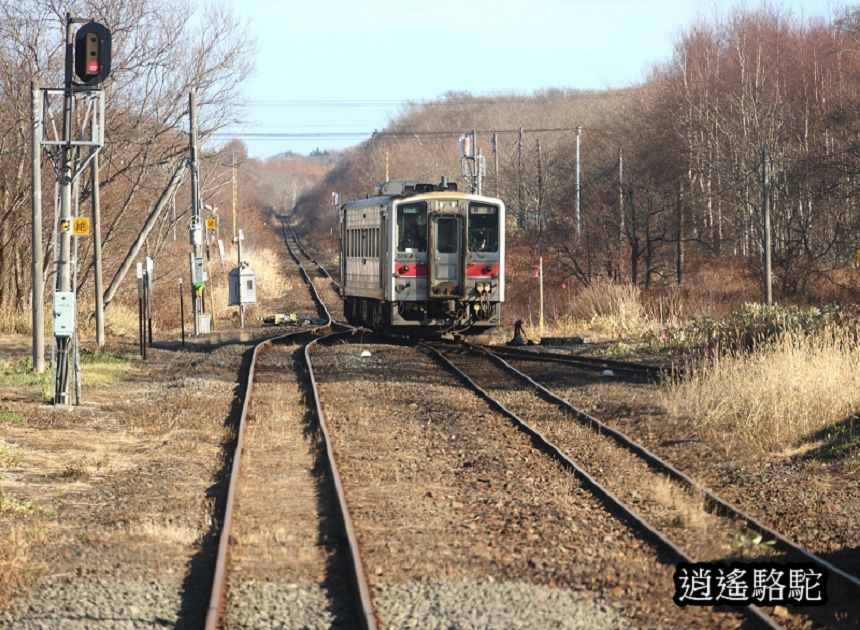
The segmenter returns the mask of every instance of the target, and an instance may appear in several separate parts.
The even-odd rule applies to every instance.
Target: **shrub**
[[[642,303],[639,289],[629,284],[617,284],[601,280],[592,283],[572,299],[569,308],[569,315],[572,319],[587,322],[589,327],[619,336],[640,333],[650,326],[650,321],[647,317]]]
[[[815,433],[848,417],[860,408],[860,347],[855,334],[842,328],[828,326],[811,333],[798,329],[758,341],[754,353],[740,350],[714,354],[703,364],[671,384],[665,392],[664,404],[668,410],[725,444],[727,452],[734,446],[775,453],[810,438]]]

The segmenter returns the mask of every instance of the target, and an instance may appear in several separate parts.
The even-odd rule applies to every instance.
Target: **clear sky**
[[[528,93],[545,88],[597,89],[627,86],[643,81],[652,65],[669,60],[679,35],[699,18],[710,19],[739,5],[735,0],[243,0],[233,3],[234,12],[247,18],[257,41],[256,73],[243,85],[246,123],[230,130],[247,143],[251,156],[263,158],[289,150],[299,153],[352,146],[362,141],[375,129],[382,129],[398,113],[398,104],[408,100],[433,100],[448,91],[467,91],[477,96],[503,92]],[[827,17],[842,4],[833,0],[783,0],[770,3],[791,10],[798,18]],[[253,138],[255,134],[270,135],[266,139]]]

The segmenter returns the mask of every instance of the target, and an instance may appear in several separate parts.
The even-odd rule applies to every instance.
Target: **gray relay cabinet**
[[[247,267],[244,266],[232,269],[229,273],[229,306],[239,306],[252,304],[256,304],[256,284],[255,273]]]

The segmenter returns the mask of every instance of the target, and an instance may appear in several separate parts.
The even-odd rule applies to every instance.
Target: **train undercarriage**
[[[387,330],[412,336],[432,336],[447,332],[466,334],[479,334],[500,325],[500,304],[487,301],[471,301],[452,299],[443,300],[394,302],[358,297],[346,297],[344,301],[344,313],[347,320],[353,325],[362,326],[375,330]]]

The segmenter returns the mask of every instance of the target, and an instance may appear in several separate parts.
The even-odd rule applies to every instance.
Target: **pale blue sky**
[[[546,88],[600,89],[640,83],[654,64],[669,60],[677,37],[699,17],[709,19],[739,5],[733,0],[244,0],[232,4],[236,13],[247,18],[258,43],[257,70],[241,89],[248,104],[245,125],[231,129],[245,140],[253,157],[265,157],[289,150],[299,153],[356,145],[375,129],[382,129],[397,113],[399,101],[433,99],[451,90],[483,95],[511,91],[524,94]],[[827,17],[842,3],[831,0],[782,0],[770,4],[789,9],[799,18]],[[287,134],[293,137],[254,139],[250,134]]]

